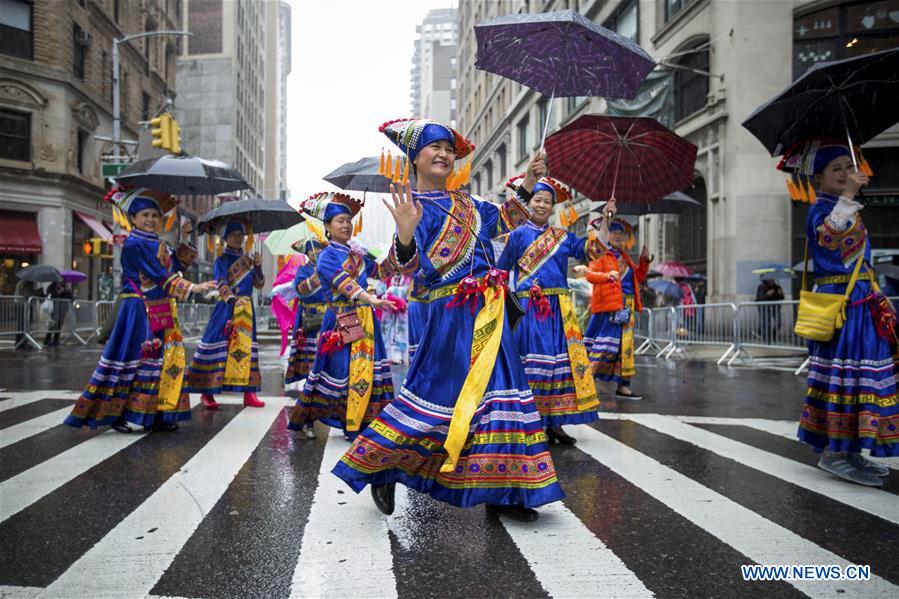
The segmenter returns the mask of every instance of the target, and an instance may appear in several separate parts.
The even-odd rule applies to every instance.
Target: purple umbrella
[[[498,16],[474,27],[478,46],[476,68],[514,80],[548,96],[558,97],[579,96],[600,96],[614,98],[632,98],[638,93],[640,85],[656,64],[646,51],[633,41],[594,23],[574,10],[555,12]]]
[[[85,273],[75,270],[65,270],[60,272],[60,274],[65,282],[72,284],[76,284],[85,281],[88,277]]]

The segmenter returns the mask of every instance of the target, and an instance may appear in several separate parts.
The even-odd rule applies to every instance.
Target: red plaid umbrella
[[[657,269],[663,276],[671,278],[682,277],[686,277],[693,274],[693,270],[688,266],[680,262],[674,261],[668,261],[661,263]]]
[[[653,119],[646,117],[613,117],[598,115],[585,115],[547,138],[545,146],[551,175],[597,202],[615,198],[622,202],[648,203],[658,200],[670,193],[687,187],[693,183],[697,148]]]

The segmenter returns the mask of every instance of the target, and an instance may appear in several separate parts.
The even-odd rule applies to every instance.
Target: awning
[[[38,254],[42,252],[42,243],[36,220],[36,214],[32,213],[10,212],[0,212],[0,252],[11,254]]]
[[[112,233],[97,219],[89,215],[76,211],[75,213],[94,233],[98,237],[107,242],[111,242],[113,237]]]

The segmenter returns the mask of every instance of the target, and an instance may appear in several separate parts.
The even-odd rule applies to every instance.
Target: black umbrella
[[[324,180],[344,190],[360,191],[378,193],[389,193],[389,186],[391,181],[379,173],[380,157],[365,157],[355,162],[345,163],[324,177]],[[409,183],[415,188],[415,176],[410,172]]]
[[[682,192],[676,191],[664,197],[660,200],[651,203],[619,203],[618,214],[625,215],[670,214],[682,214],[700,209],[704,206],[696,200]],[[606,201],[600,204],[605,205]]]
[[[795,144],[814,139],[831,138],[844,139],[848,137],[851,145],[861,145],[896,123],[899,115],[899,47],[850,59],[817,63],[776,97],[758,108],[741,124],[761,141],[772,156],[778,156]]]
[[[50,265],[32,265],[20,270],[16,273],[16,277],[23,280],[37,283],[42,282],[55,282],[64,280],[58,269]]]
[[[305,217],[283,200],[268,200],[257,197],[241,200],[224,202],[218,207],[206,213],[198,223],[198,231],[202,234],[214,233],[215,229],[223,225],[230,220],[239,220],[250,223],[254,233],[263,233],[288,228],[303,221]]]
[[[161,157],[140,160],[121,172],[115,179],[116,184],[147,188],[175,195],[212,195],[237,191],[251,188],[239,171],[220,161],[185,155],[166,155]]]

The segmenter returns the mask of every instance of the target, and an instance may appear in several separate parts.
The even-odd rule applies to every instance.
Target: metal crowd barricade
[[[83,345],[87,343],[77,332],[75,328],[76,317],[73,300],[41,297],[29,297],[27,309],[29,315],[27,332],[30,338],[43,334],[45,338],[53,333],[61,338],[65,333],[73,337]],[[52,309],[48,312],[42,309],[43,304],[47,301],[51,302]],[[42,349],[40,345],[36,345],[38,349]]]
[[[742,356],[752,361],[753,357],[746,349],[751,348],[803,353],[807,351],[807,341],[797,336],[793,331],[798,303],[795,299],[769,302],[739,302],[735,322],[735,345],[731,354],[723,356],[719,363],[726,359],[729,366]],[[797,374],[804,368],[801,366],[796,372]]]
[[[97,327],[89,339],[100,334],[100,332],[106,322],[113,314],[113,310],[115,303],[114,301],[103,300],[95,301],[95,316]]]
[[[14,348],[24,343],[28,343],[40,350],[41,346],[31,334],[31,305],[28,298],[21,296],[0,296],[0,337],[13,337]]]
[[[654,345],[658,350],[655,355],[656,358],[667,357],[673,352],[676,346],[675,339],[675,331],[676,313],[673,307],[652,308],[651,325],[650,335]]]
[[[661,350],[653,336],[654,315],[652,309],[646,308],[642,311],[634,314],[634,330],[635,342],[642,340],[635,351],[635,355],[641,355],[650,351],[657,351]]]
[[[92,300],[83,300],[77,299],[71,301],[69,317],[68,321],[70,324],[70,333],[85,346],[91,338],[98,334],[99,326],[96,306],[97,302]]]
[[[715,303],[711,304],[680,306],[668,308],[668,344],[656,356],[669,358],[675,353],[684,354],[686,345],[728,345],[727,354],[734,350],[734,320],[737,307],[731,303]]]

